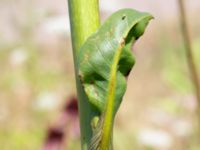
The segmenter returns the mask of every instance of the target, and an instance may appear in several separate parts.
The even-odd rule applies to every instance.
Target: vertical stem
[[[99,26],[100,22],[99,15],[99,11],[98,0],[68,0],[69,13],[70,17],[71,32],[73,51],[76,78],[77,92],[78,98],[79,114],[80,118],[81,138],[81,146],[82,150],[88,150],[88,146],[92,136],[91,119],[95,116],[95,112],[90,105],[84,91],[78,76],[78,55],[80,48],[85,41],[90,35],[96,31]]]
[[[199,123],[199,128],[200,126],[200,88],[198,75],[197,71],[197,67],[195,65],[194,57],[192,53],[191,39],[190,38],[188,28],[186,16],[186,13],[184,5],[184,0],[178,0],[179,11],[180,15],[180,21],[182,30],[182,34],[184,42],[184,45],[186,50],[186,54],[189,70],[190,68],[191,78],[191,79],[193,83],[196,97],[198,104],[197,111],[197,115]]]

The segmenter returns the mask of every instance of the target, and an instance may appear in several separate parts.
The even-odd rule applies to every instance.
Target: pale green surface
[[[92,33],[96,31],[100,23],[98,5],[98,0],[68,0],[68,3],[70,16],[71,32],[73,49],[75,68],[76,75],[77,91],[79,106],[80,124],[81,130],[81,134],[82,150],[87,150],[88,148],[88,144],[91,138],[92,134],[92,130],[90,124],[94,114],[81,85],[79,79],[77,75],[77,69],[78,71],[77,64],[77,56],[81,46],[85,41]]]

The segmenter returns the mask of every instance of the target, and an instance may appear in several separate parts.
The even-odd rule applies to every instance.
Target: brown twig
[[[182,32],[183,39],[186,52],[187,61],[189,69],[191,75],[191,79],[194,87],[196,97],[198,105],[197,108],[197,116],[199,120],[199,127],[200,125],[200,88],[198,75],[197,71],[197,67],[195,65],[194,57],[192,51],[191,40],[189,34],[187,21],[186,17],[186,13],[185,9],[184,0],[178,0],[178,4],[180,16],[180,21]]]

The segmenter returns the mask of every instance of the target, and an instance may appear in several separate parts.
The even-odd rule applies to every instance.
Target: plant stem
[[[180,15],[180,21],[182,30],[182,34],[185,48],[186,52],[186,54],[188,65],[190,71],[191,77],[191,79],[193,83],[194,88],[197,101],[198,105],[197,110],[197,115],[199,123],[199,128],[200,126],[200,88],[198,75],[197,71],[197,67],[195,65],[194,57],[192,53],[192,45],[191,40],[189,34],[187,21],[186,17],[186,13],[184,4],[184,0],[178,0],[179,11]]]
[[[98,0],[68,0],[69,13],[70,17],[71,32],[73,51],[75,69],[76,79],[77,92],[78,98],[79,114],[80,118],[81,140],[81,146],[82,150],[88,150],[88,146],[91,138],[92,136],[91,119],[95,116],[95,112],[90,105],[86,96],[83,88],[81,84],[80,80],[78,76],[78,54],[82,45],[89,36],[96,31],[100,24],[100,22]]]

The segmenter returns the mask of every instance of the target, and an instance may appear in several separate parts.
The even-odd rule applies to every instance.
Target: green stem
[[[189,34],[187,21],[186,17],[186,13],[184,5],[184,0],[178,0],[179,11],[180,15],[180,21],[182,32],[183,39],[186,52],[187,61],[191,76],[191,78],[194,88],[197,101],[198,105],[197,110],[197,115],[199,123],[199,128],[200,126],[200,87],[199,83],[200,83],[198,76],[197,69],[192,51],[192,43]],[[200,132],[199,133],[200,135]]]
[[[100,24],[100,22],[98,0],[68,0],[69,13],[70,17],[71,32],[73,51],[76,78],[77,90],[78,99],[79,113],[80,118],[81,140],[81,146],[82,150],[88,150],[88,148],[92,135],[91,121],[94,116],[95,116],[95,112],[90,105],[84,91],[79,79],[78,74],[78,62],[77,64],[78,59],[77,59],[80,48],[85,41],[90,35],[96,31]]]

